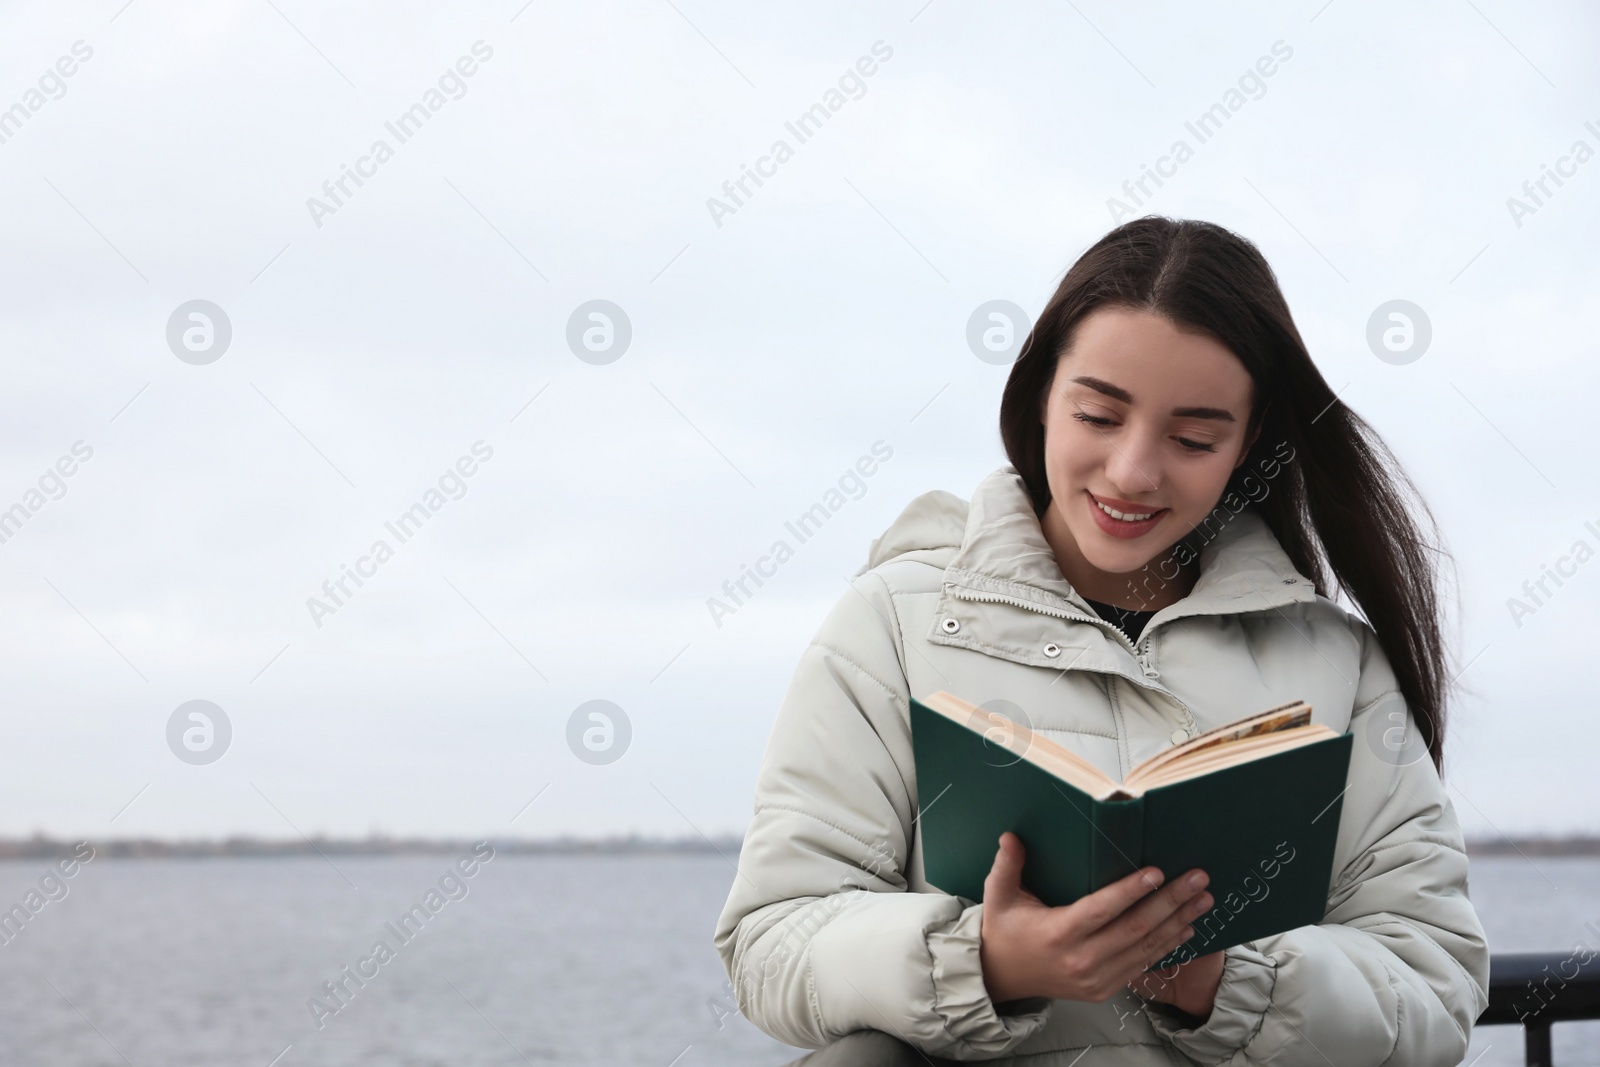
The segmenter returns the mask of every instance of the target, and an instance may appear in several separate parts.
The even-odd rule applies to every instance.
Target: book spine
[[[1143,863],[1144,797],[1125,800],[1097,802],[1093,808],[1093,822],[1095,831],[1091,848],[1091,887],[1097,890],[1137,870]],[[1170,877],[1172,872],[1163,872]]]

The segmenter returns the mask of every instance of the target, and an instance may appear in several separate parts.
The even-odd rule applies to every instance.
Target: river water
[[[482,1067],[551,1063],[646,1067],[785,1064],[803,1053],[767,1038],[737,1015],[710,937],[734,871],[717,855],[617,856],[501,856],[461,874],[451,856],[148,860],[96,858],[67,879],[50,879],[46,861],[0,861],[0,909],[37,890],[45,904],[0,950],[0,1064],[19,1067],[394,1065]],[[1600,859],[1495,857],[1473,860],[1471,890],[1495,951],[1570,951],[1578,941],[1600,948],[1586,922],[1600,929]],[[1467,1061],[1482,1067],[1509,1067],[1522,1062],[1520,1028],[1478,1028]],[[1600,1066],[1600,1023],[1556,1026],[1556,1064]],[[346,967],[371,977],[345,980],[343,1001],[327,996],[323,983],[344,978]],[[395,925],[417,903],[428,918]]]

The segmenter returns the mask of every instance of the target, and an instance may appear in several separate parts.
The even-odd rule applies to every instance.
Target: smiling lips
[[[1098,497],[1094,494],[1086,491],[1089,509],[1098,526],[1108,534],[1122,538],[1133,538],[1141,536],[1156,526],[1170,509],[1153,507],[1109,497]],[[1130,518],[1126,516],[1139,516],[1139,518]]]

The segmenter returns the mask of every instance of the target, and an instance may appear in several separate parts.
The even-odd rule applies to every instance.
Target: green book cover
[[[1014,831],[1027,849],[1021,884],[1049,906],[1067,905],[1142,867],[1155,866],[1171,881],[1194,867],[1206,870],[1215,907],[1192,923],[1195,935],[1157,964],[1162,967],[1323,920],[1352,743],[1349,732],[1149,790],[1132,799],[1096,799],[973,728],[951,719],[912,697],[910,715],[918,786],[924,873],[931,885],[956,896],[979,902],[1003,832]]]

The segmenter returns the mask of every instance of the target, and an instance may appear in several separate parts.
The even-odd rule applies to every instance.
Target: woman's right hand
[[[1026,853],[1019,839],[1009,831],[1001,836],[999,850],[984,886],[980,957],[985,984],[993,1003],[1036,997],[1103,1003],[1192,935],[1189,923],[1211,909],[1214,899],[1204,891],[1207,875],[1197,869],[1163,887],[1163,873],[1152,867],[1141,869],[1069,905],[1050,908],[1019,884]]]

